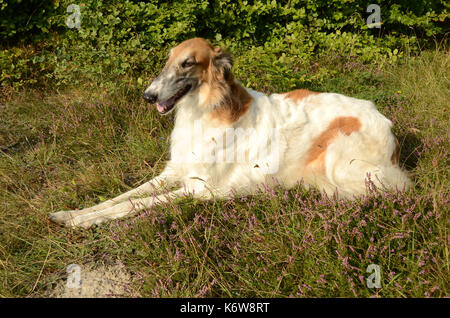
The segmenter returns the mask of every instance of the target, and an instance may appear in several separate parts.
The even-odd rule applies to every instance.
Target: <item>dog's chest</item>
[[[227,162],[226,158],[227,149],[230,149],[234,146],[230,136],[228,136],[232,130],[227,131],[225,128],[218,128],[208,127],[199,120],[190,125],[175,127],[171,136],[171,160],[189,164],[198,164],[213,165],[217,163]]]

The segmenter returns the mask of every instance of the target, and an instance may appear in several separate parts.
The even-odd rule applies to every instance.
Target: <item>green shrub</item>
[[[262,64],[269,66],[275,63],[287,71],[309,64],[323,54],[361,58],[365,62],[395,61],[405,48],[414,51],[419,48],[419,38],[425,46],[445,36],[449,4],[444,1],[417,1],[412,4],[404,0],[390,1],[377,1],[381,9],[382,28],[369,29],[365,22],[370,13],[366,12],[367,4],[356,0],[329,1],[321,0],[308,1],[304,0],[275,1],[259,0],[252,1],[210,0],[143,1],[91,0],[79,3],[81,14],[81,28],[67,28],[66,21],[70,14],[66,9],[74,0],[37,1],[29,0],[26,5],[20,0],[9,1],[0,0],[0,38],[6,51],[1,54],[2,85],[22,85],[40,83],[46,80],[59,85],[75,81],[83,77],[93,80],[114,80],[118,76],[154,73],[161,65],[168,47],[194,36],[201,36],[227,47],[239,60],[239,54],[243,54],[242,64],[251,65],[260,57]],[[25,53],[16,54],[9,51],[11,46],[23,47],[30,44],[38,48],[32,55]],[[289,87],[307,79],[303,72],[284,84]],[[251,55],[252,61],[245,61]]]

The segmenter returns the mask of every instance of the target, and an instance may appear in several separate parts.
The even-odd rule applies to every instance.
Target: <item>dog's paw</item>
[[[105,221],[105,219],[100,217],[101,218],[86,218],[85,216],[78,214],[81,212],[78,210],[73,210],[69,211],[62,211],[51,213],[49,213],[49,219],[53,222],[67,227],[88,229],[89,228],[96,224],[99,224]]]
[[[75,227],[79,225],[75,222],[75,217],[72,211],[58,211],[60,212],[49,213],[49,219],[53,222],[64,226],[71,227]]]

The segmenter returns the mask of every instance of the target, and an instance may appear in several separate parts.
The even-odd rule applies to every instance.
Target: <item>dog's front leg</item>
[[[62,222],[66,226],[87,228],[93,225],[102,223],[108,220],[120,218],[132,213],[163,203],[176,198],[186,196],[186,190],[183,188],[165,194],[143,198],[133,199],[128,200],[102,210],[88,212],[77,215],[71,215]],[[204,199],[209,199],[211,196],[210,192],[206,191],[202,191],[198,193],[192,193],[193,197]]]
[[[49,218],[54,222],[62,224],[68,224],[69,220],[83,215],[89,213],[106,209],[114,206],[129,199],[130,198],[135,196],[139,196],[144,194],[148,194],[162,186],[164,184],[169,186],[177,181],[174,175],[167,166],[166,169],[158,176],[136,188],[126,192],[114,198],[88,208],[78,210],[62,211],[50,213]]]

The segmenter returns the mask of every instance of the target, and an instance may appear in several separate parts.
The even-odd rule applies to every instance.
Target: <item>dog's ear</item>
[[[232,78],[232,70],[233,62],[231,56],[224,51],[224,50],[219,47],[218,47],[213,50],[215,51],[214,52],[213,65],[217,74],[219,79],[221,78],[228,81]]]

